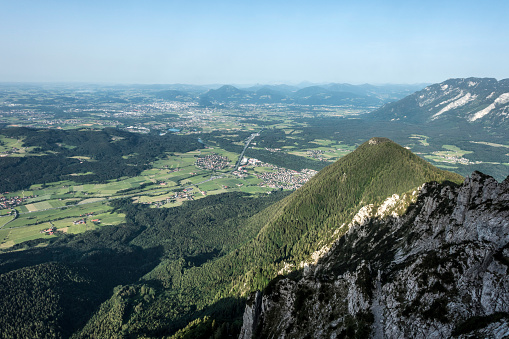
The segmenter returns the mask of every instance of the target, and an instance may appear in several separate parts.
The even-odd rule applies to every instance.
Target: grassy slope
[[[297,264],[323,245],[335,230],[347,231],[344,226],[363,205],[382,202],[385,198],[395,193],[401,194],[415,188],[428,181],[448,181],[462,182],[462,176],[437,169],[412,153],[387,139],[373,139],[376,143],[364,143],[357,150],[324,169],[304,186],[293,194],[246,221],[249,224],[254,223],[261,229],[256,238],[239,249],[232,251],[226,255],[197,267],[186,269],[180,265],[158,267],[158,274],[166,272],[165,282],[171,281],[169,288],[143,304],[139,312],[121,312],[107,305],[117,305],[130,301],[117,293],[106,303],[85,328],[80,336],[98,335],[96,324],[110,323],[106,331],[129,333],[151,333],[155,335],[171,334],[175,330],[174,323],[209,315],[221,321],[232,321],[221,317],[224,311],[215,306],[223,300],[239,297],[252,290],[263,288],[286,263]],[[178,305],[179,312],[174,311]]]

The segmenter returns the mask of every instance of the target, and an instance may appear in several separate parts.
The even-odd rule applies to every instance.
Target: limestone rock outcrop
[[[501,183],[479,172],[474,172],[462,185],[429,183],[421,187],[417,200],[400,216],[373,211],[372,215],[363,217],[352,223],[349,231],[334,243],[315,265],[303,272],[278,277],[263,291],[252,295],[244,317],[244,325],[240,338],[339,338],[343,337],[404,338],[486,337],[499,338],[509,335],[509,177]]]

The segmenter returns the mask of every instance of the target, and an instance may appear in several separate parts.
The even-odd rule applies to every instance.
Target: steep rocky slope
[[[244,323],[240,338],[337,338],[344,337],[375,338],[472,337],[503,337],[509,335],[509,177],[502,183],[475,171],[462,185],[429,183],[422,186],[420,190],[401,196],[394,195],[377,207],[370,205],[363,207],[349,225],[348,233],[337,240],[329,250],[321,254],[315,264],[305,266],[300,272],[278,277],[269,284],[265,290],[251,295],[244,316]],[[395,212],[409,199],[415,201],[401,217]]]
[[[501,124],[506,124],[509,112],[509,79],[499,80],[488,78],[462,78],[458,79],[450,79],[439,84],[431,85],[396,102],[388,104],[373,112],[373,118],[384,120],[399,120],[412,123],[424,123],[436,121],[440,122],[449,121],[466,121],[470,123],[480,123],[484,125],[496,127]]]

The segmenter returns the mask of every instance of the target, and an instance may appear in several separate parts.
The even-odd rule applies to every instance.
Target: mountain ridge
[[[247,303],[240,338],[290,337],[295,338],[364,337],[451,337],[502,337],[509,334],[509,277],[508,273],[509,253],[509,177],[499,184],[491,177],[475,171],[462,185],[427,183],[422,187],[416,200],[402,216],[393,215],[383,218],[377,217],[375,213],[368,213],[349,224],[349,231],[332,246],[315,264],[305,267],[301,276],[286,276],[273,280],[264,291],[253,293]]]
[[[115,201],[115,207],[126,214],[126,224],[83,235],[62,239],[44,249],[38,248],[27,252],[3,254],[12,267],[28,262],[34,262],[33,270],[47,261],[65,260],[68,265],[75,265],[73,258],[93,269],[111,274],[110,259],[115,252],[124,269],[128,269],[128,262],[121,261],[125,253],[133,253],[133,259],[150,253],[150,260],[140,260],[136,263],[137,271],[122,280],[110,280],[116,287],[108,298],[98,306],[88,305],[96,310],[74,334],[72,338],[103,337],[149,336],[156,337],[177,335],[177,331],[189,325],[188,331],[204,326],[213,333],[239,333],[245,296],[253,291],[263,289],[279,274],[301,275],[300,270],[316,260],[318,253],[348,231],[348,225],[366,204],[379,209],[389,195],[410,193],[426,181],[463,181],[459,175],[439,170],[401,146],[385,138],[372,138],[357,149],[324,169],[300,189],[273,204],[253,214],[256,209],[249,206],[268,204],[268,198],[281,192],[250,202],[252,198],[234,194],[207,197],[175,209],[163,210],[145,208],[128,201]],[[240,216],[227,214],[221,209],[236,205]],[[402,213],[412,199],[404,199],[402,205],[392,212]],[[38,301],[37,296],[24,296],[27,302]],[[241,227],[247,232],[235,233]],[[29,321],[32,314],[25,314]],[[224,232],[230,236],[224,240]],[[98,239],[105,242],[97,244]]]
[[[198,101],[201,105],[206,106],[229,104],[261,104],[280,103],[310,105],[353,105],[365,107],[376,107],[388,102],[400,99],[416,90],[421,89],[424,85],[358,85],[330,83],[326,84],[301,86],[275,85],[260,85],[243,88],[230,85],[221,85],[213,86],[204,91],[204,87],[197,87],[178,85],[168,85],[166,89],[153,93],[156,97],[164,100],[188,102],[194,100]],[[157,89],[164,89],[163,84]]]
[[[460,120],[487,126],[507,125],[507,118],[509,114],[509,79],[503,79],[499,81],[493,78],[472,78],[465,78],[449,79],[441,83],[431,85],[396,102],[387,104],[369,114],[373,119],[382,120],[398,120],[413,123],[429,123],[436,122],[441,123]]]

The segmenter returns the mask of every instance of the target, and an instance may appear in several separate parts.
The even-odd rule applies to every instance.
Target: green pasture
[[[444,145],[441,147],[445,149],[448,150],[444,152],[445,154],[453,156],[461,157],[467,154],[469,154],[473,153],[472,151],[468,151],[462,150],[458,147],[453,145]]]
[[[6,248],[25,241],[46,237],[55,237],[39,232],[42,230],[55,226],[58,231],[70,233],[81,233],[88,230],[92,230],[104,226],[117,225],[125,222],[125,215],[121,213],[110,213],[112,208],[104,204],[96,203],[86,207],[80,206],[73,207],[50,214],[42,212],[38,212],[23,214],[15,220],[8,224],[6,228],[0,230],[0,248]],[[91,216],[85,217],[88,222],[85,224],[73,225],[73,221],[83,218],[82,214],[91,213],[95,213]],[[97,225],[90,220],[98,218],[101,222]]]
[[[70,201],[75,203],[76,199],[70,199],[66,200],[60,199],[56,199],[58,200],[48,200],[24,205],[28,212],[35,212],[43,210],[58,208],[60,208],[66,206],[66,203]]]
[[[6,248],[22,242],[36,239],[44,237],[55,237],[55,235],[50,236],[39,232],[42,230],[53,226],[48,222],[35,225],[26,227],[12,228],[5,229],[0,235],[0,248]],[[3,239],[1,238],[3,234]]]
[[[258,193],[265,193],[269,192],[273,190],[272,188],[256,186],[244,186],[239,189],[241,190],[239,191],[253,194]]]
[[[169,170],[170,169],[181,168],[191,166],[193,166],[196,160],[194,156],[196,154],[183,153],[185,154],[181,154],[172,156],[165,160],[160,160],[156,162],[157,164],[161,163],[164,165],[168,165]]]
[[[316,139],[312,141],[309,142],[312,143],[317,144],[323,146],[335,145],[337,142],[332,140],[324,139]]]
[[[509,145],[500,144],[496,143],[487,142],[483,142],[469,141],[472,143],[476,144],[480,144],[489,146],[494,147],[500,147],[509,148]]]
[[[63,232],[65,229],[65,233],[72,234],[77,234],[92,230],[94,230],[100,226],[97,225],[91,222],[87,222],[86,224],[73,225],[66,228],[59,229]]]
[[[14,148],[18,149],[14,152],[9,154],[9,156],[14,157],[22,157],[26,155],[27,153],[32,152],[35,147],[26,147],[26,148],[22,146],[23,142],[22,138],[18,139],[14,138],[10,138],[3,135],[0,135],[0,154],[8,152],[13,151],[13,147]]]
[[[238,191],[238,189],[227,189],[221,188],[218,186],[216,186],[216,188],[210,190],[206,190],[206,195],[215,195],[228,192]],[[167,206],[170,207],[172,206]]]
[[[249,176],[243,179],[238,179],[238,183],[244,184],[244,186],[250,186],[257,185],[262,182],[262,180],[253,175],[249,175]]]
[[[210,173],[208,173],[206,174],[198,175],[190,177],[187,179],[187,183],[196,184],[197,184],[210,178]]]
[[[90,203],[82,205],[75,205],[65,208],[49,210],[45,210],[34,212],[22,212],[20,207],[16,207],[20,213],[17,219],[8,224],[6,227],[10,228],[23,227],[23,226],[39,224],[45,222],[53,221],[68,218],[78,218],[80,215],[90,213],[98,214],[111,211],[112,209],[104,200],[99,202]]]
[[[3,215],[5,216],[0,217],[0,229],[5,225],[14,219],[12,218],[14,217],[7,215]]]
[[[0,211],[0,216],[4,216],[10,214],[12,210],[10,209],[3,209],[1,210]]]
[[[138,203],[152,203],[156,202],[163,201],[174,196],[174,193],[172,192],[170,193],[158,195],[145,195],[135,198],[135,202]]]
[[[415,139],[419,142],[420,142],[422,146],[429,146],[428,138],[430,137],[423,135],[413,134],[408,138]]]
[[[86,199],[79,202],[78,205],[84,205],[93,203],[103,201],[106,199],[102,198],[88,198],[90,199]]]
[[[11,231],[12,230],[6,229],[0,229],[0,248],[3,248],[6,241],[8,241],[8,239],[6,239]],[[1,224],[1,220],[0,222]],[[10,246],[12,246],[11,244]]]
[[[208,192],[215,190],[222,189],[221,185],[220,185],[215,181],[217,180],[212,180],[198,185],[199,189],[203,191],[206,191],[208,195],[210,193]]]

